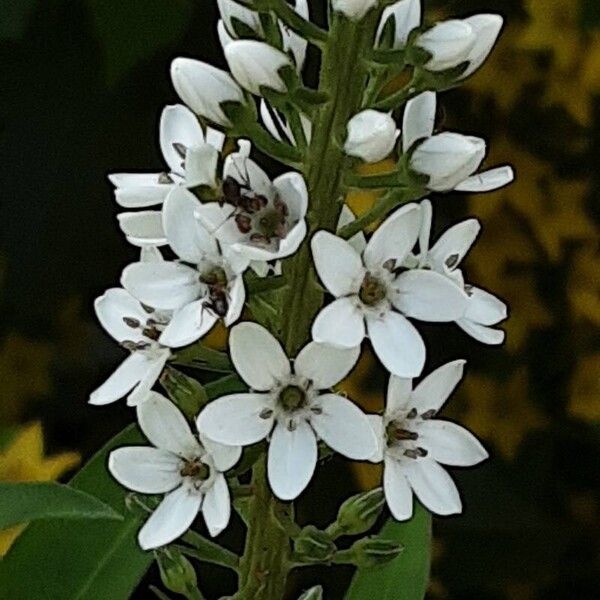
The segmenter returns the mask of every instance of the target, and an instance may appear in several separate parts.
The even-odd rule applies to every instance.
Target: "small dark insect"
[[[224,318],[227,314],[229,308],[229,304],[226,291],[218,286],[209,286],[209,301],[203,305],[212,311],[221,318]]]

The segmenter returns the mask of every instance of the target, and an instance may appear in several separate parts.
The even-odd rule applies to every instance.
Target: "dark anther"
[[[262,419],[267,419],[271,418],[273,414],[273,410],[269,409],[270,408],[265,408],[259,413],[259,417]]]
[[[139,320],[131,317],[123,317],[123,320],[126,325],[131,328],[135,329],[139,328],[141,324]]]
[[[394,272],[396,268],[396,263],[397,263],[396,259],[390,258],[392,259],[388,259],[383,265],[383,268],[389,271],[390,272]]]
[[[315,406],[310,409],[313,414],[317,415],[321,415],[323,412],[322,408],[321,407],[317,407]]]
[[[154,308],[149,306],[142,303],[141,304],[141,305],[143,309],[146,313],[151,314],[155,312],[155,310]]]
[[[447,258],[445,262],[447,268],[452,269],[458,264],[459,260],[459,254],[453,254]]]
[[[159,175],[158,179],[158,183],[161,184],[170,184],[174,183],[172,178],[171,178],[169,174],[163,172]]]
[[[173,142],[173,147],[182,159],[185,159],[187,150],[186,145],[176,142],[174,144]]]
[[[288,431],[292,432],[296,430],[297,429],[297,425],[295,421],[293,420],[289,420],[287,424],[287,427]]]
[[[418,439],[418,434],[415,432],[400,428],[394,429],[394,438],[399,441],[408,440],[413,440],[413,441]]]
[[[432,418],[435,417],[437,411],[433,409],[430,409],[422,414],[421,417],[423,420],[427,420]]]
[[[239,214],[235,216],[235,221],[239,231],[244,234],[246,234],[250,232],[252,228],[252,223],[250,218],[246,215]]]
[[[412,408],[407,415],[407,417],[405,418],[412,419],[413,419],[417,417],[418,415],[418,413],[416,409],[414,408]]]

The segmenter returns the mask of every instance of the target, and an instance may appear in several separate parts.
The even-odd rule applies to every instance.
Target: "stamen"
[[[126,325],[131,328],[135,329],[140,328],[141,324],[139,320],[131,317],[123,317],[123,320]]]
[[[267,419],[271,418],[273,414],[273,410],[268,408],[265,408],[259,413],[259,417],[262,419]]]
[[[416,409],[414,408],[412,408],[409,412],[406,417],[408,419],[413,419],[417,417],[418,415],[418,413]]]
[[[290,419],[287,424],[287,427],[288,431],[292,432],[296,430],[297,429],[297,425],[295,421],[291,419]]]
[[[433,409],[430,409],[422,414],[421,417],[424,420],[428,420],[434,418],[437,413],[437,411]]]
[[[415,432],[401,428],[396,428],[393,432],[393,438],[399,441],[408,440],[413,440],[413,441],[418,439],[418,434]]]
[[[184,144],[176,142],[172,144],[174,149],[179,155],[184,160],[186,156],[187,148]]]
[[[315,406],[310,409],[312,413],[316,415],[320,415],[323,413],[323,409],[320,407]]]
[[[378,304],[383,300],[384,300],[387,294],[387,289],[384,283],[378,278],[373,276],[371,273],[367,272],[362,283],[359,293],[360,300],[367,306],[374,306]]]
[[[454,254],[452,255],[446,259],[445,264],[448,269],[453,269],[458,263],[460,258],[459,254]]]

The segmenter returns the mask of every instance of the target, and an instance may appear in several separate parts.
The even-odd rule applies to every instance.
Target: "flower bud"
[[[171,65],[171,76],[174,87],[181,99],[197,114],[213,122],[223,126],[231,126],[231,123],[221,108],[221,104],[227,102],[237,102],[243,104],[245,100],[243,92],[234,80],[229,74],[206,63],[197,60],[186,58],[176,58]]]
[[[434,191],[447,191],[453,189],[477,169],[485,156],[486,145],[483,139],[450,132],[444,132],[427,139],[416,148],[410,160],[410,165],[413,171],[429,176],[427,187]]]
[[[373,538],[365,538],[356,542],[351,548],[354,558],[353,562],[357,567],[367,569],[372,568],[386,564],[400,555],[404,547],[400,544],[391,540],[382,539],[375,537]]]
[[[335,525],[336,530],[342,535],[359,535],[364,533],[370,529],[375,523],[381,512],[385,503],[385,499],[383,491],[380,487],[376,489],[350,497],[340,507]]]
[[[217,0],[217,3],[220,15],[226,27],[229,34],[234,37],[243,32],[239,31],[240,28],[246,28],[251,32],[261,37],[263,33],[259,15],[257,12],[249,9],[234,0]]]
[[[166,367],[161,375],[160,382],[167,392],[169,396],[178,407],[190,418],[196,417],[202,407],[208,403],[208,398],[203,387],[198,381],[171,367]]]
[[[407,43],[409,34],[421,24],[421,4],[420,0],[400,0],[394,4],[385,8],[382,14],[376,38],[378,42],[380,41],[384,28],[389,20],[393,18],[394,26],[394,35],[392,47],[397,49],[405,47]]]
[[[313,526],[309,525],[302,530],[299,535],[294,541],[294,551],[296,556],[300,561],[309,563],[318,562],[325,562],[331,559],[337,550],[333,541],[329,535]]]
[[[349,19],[355,21],[362,19],[377,3],[377,0],[332,0],[332,7],[334,11],[341,13]]]
[[[348,155],[360,158],[368,163],[374,163],[384,159],[392,152],[399,134],[394,120],[391,114],[368,109],[356,114],[347,124],[347,138],[343,149]]]
[[[430,53],[431,57],[423,66],[430,71],[443,71],[455,67],[468,60],[469,54],[476,42],[476,36],[474,30],[467,22],[459,20],[449,20],[437,24],[430,29],[419,35],[416,45]]]
[[[468,77],[478,69],[487,58],[496,42],[503,25],[503,19],[500,15],[494,14],[479,14],[466,19],[463,21],[471,26],[476,36],[476,41],[467,58],[469,66],[461,78]]]
[[[287,92],[287,87],[279,73],[280,69],[287,66],[294,67],[286,54],[264,42],[253,40],[237,40],[227,44],[224,50],[225,58],[234,77],[243,88],[256,95],[261,95],[261,87],[267,87],[281,93]]]
[[[318,585],[311,588],[303,593],[297,600],[323,600],[323,590],[322,586]]]
[[[161,580],[163,584],[168,590],[179,594],[186,595],[189,590],[197,587],[197,577],[194,569],[189,560],[176,550],[170,549],[167,551],[160,551],[156,553],[160,574]]]

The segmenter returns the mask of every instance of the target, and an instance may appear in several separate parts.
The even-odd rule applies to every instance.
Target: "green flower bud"
[[[203,386],[198,381],[171,367],[167,367],[163,372],[160,381],[171,399],[182,411],[188,418],[192,418],[196,417],[201,408],[209,401]]]
[[[375,537],[365,538],[356,542],[351,548],[351,553],[353,556],[353,563],[360,568],[371,568],[383,565],[396,558],[403,550],[403,546],[400,544],[391,540],[382,539]]]
[[[299,535],[294,541],[294,551],[297,559],[303,562],[311,563],[314,562],[326,562],[330,560],[337,550],[335,545],[332,539],[326,532],[322,531],[311,525],[309,525],[302,530]]]
[[[161,579],[164,586],[170,591],[176,593],[185,595],[189,590],[197,587],[197,577],[194,569],[189,560],[176,550],[171,549],[163,551],[159,551],[156,553]]]
[[[306,591],[300,596],[298,600],[323,600],[323,590],[322,586],[318,585],[313,587]]]
[[[331,527],[335,529],[336,537],[342,535],[359,535],[364,533],[370,529],[374,525],[382,510],[385,504],[385,498],[382,488],[377,488],[368,492],[359,494],[351,497],[342,504],[339,510],[336,523]]]

